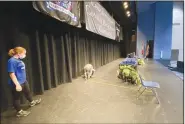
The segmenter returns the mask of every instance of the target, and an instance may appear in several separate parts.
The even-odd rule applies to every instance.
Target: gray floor
[[[138,87],[124,83],[116,77],[116,71],[118,67],[118,63],[123,59],[119,59],[98,69],[95,75],[95,77],[86,82],[80,77],[72,82],[74,83],[64,84],[52,90],[46,91],[44,95],[40,96],[43,100],[41,104],[30,109],[31,113],[28,117],[20,118],[20,119],[13,117],[14,112],[8,112],[4,113],[2,118],[2,122],[7,123],[74,123],[183,123],[183,81],[177,77],[169,70],[158,63],[153,61],[148,61],[146,65],[139,67],[139,71],[146,80],[150,80],[159,81],[161,88],[157,90],[160,99],[161,105],[156,104],[156,99],[153,97],[151,92],[146,92],[141,96],[139,100],[136,99]]]

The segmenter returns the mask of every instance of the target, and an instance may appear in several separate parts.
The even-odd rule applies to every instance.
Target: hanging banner
[[[120,40],[123,40],[123,36],[124,38],[123,33],[123,29],[120,25]]]
[[[115,25],[115,21],[109,14],[100,4],[99,2],[88,2],[84,1],[85,20],[86,25],[86,29],[90,31],[103,36],[114,40],[116,39],[116,32]]]
[[[73,26],[80,27],[81,27],[80,16],[80,1],[76,2],[64,0],[65,1],[34,1],[33,4],[34,9],[36,9],[38,11],[48,15],[63,22],[65,22]]]
[[[120,26],[116,21],[115,25],[116,24],[115,26],[116,30],[116,39],[115,40],[120,42]]]

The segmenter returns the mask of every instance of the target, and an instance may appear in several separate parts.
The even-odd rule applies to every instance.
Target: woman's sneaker
[[[41,101],[41,97],[40,99],[34,100],[30,103],[31,108],[32,107],[40,103]]]
[[[19,113],[18,111],[16,116],[19,117],[24,117],[29,115],[31,113],[28,111],[20,110]]]

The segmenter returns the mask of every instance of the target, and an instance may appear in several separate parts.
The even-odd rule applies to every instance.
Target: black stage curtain
[[[27,57],[24,61],[26,65],[27,73],[27,79],[30,85],[31,90],[33,94],[43,94],[45,90],[48,90],[57,86],[63,83],[72,82],[72,78],[73,79],[81,75],[83,71],[83,66],[88,63],[92,63],[95,69],[112,61],[119,58],[120,54],[119,43],[92,33],[87,31],[83,28],[79,29],[68,25],[36,11],[32,7],[31,3],[27,2],[9,2],[5,3],[6,2],[0,4],[0,28],[0,68],[1,102],[1,107],[3,111],[12,105],[11,96],[9,88],[7,83],[8,81],[7,66],[8,54],[8,50],[16,46],[21,46],[27,48]],[[25,100],[23,97],[22,104]]]
[[[129,28],[125,28],[123,31],[124,35],[123,40],[120,41],[120,46],[121,50],[120,48],[121,53],[121,57],[125,58],[126,56],[127,58],[127,55],[133,52],[137,53],[136,52],[136,42],[132,42],[131,40],[132,34],[132,30]]]

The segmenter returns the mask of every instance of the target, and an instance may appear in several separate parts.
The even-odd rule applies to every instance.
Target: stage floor
[[[96,73],[94,77],[86,82],[80,77],[76,79],[71,83],[63,84],[51,90],[45,92],[44,95],[35,97],[40,97],[44,100],[41,104],[30,109],[31,113],[29,116],[21,118],[14,117],[15,111],[10,110],[2,114],[2,118],[1,119],[2,123],[9,123],[7,124],[16,123],[183,123],[183,81],[176,76],[168,69],[162,65],[155,61],[147,61],[145,65],[138,68],[139,72],[143,76],[145,80],[150,80],[159,82],[161,88],[157,90],[161,104],[160,105],[156,104],[156,99],[153,97],[151,92],[146,92],[141,96],[139,100],[136,99],[138,87],[124,83],[116,77],[116,71],[118,68],[118,64],[124,59],[118,59],[96,70]]]

